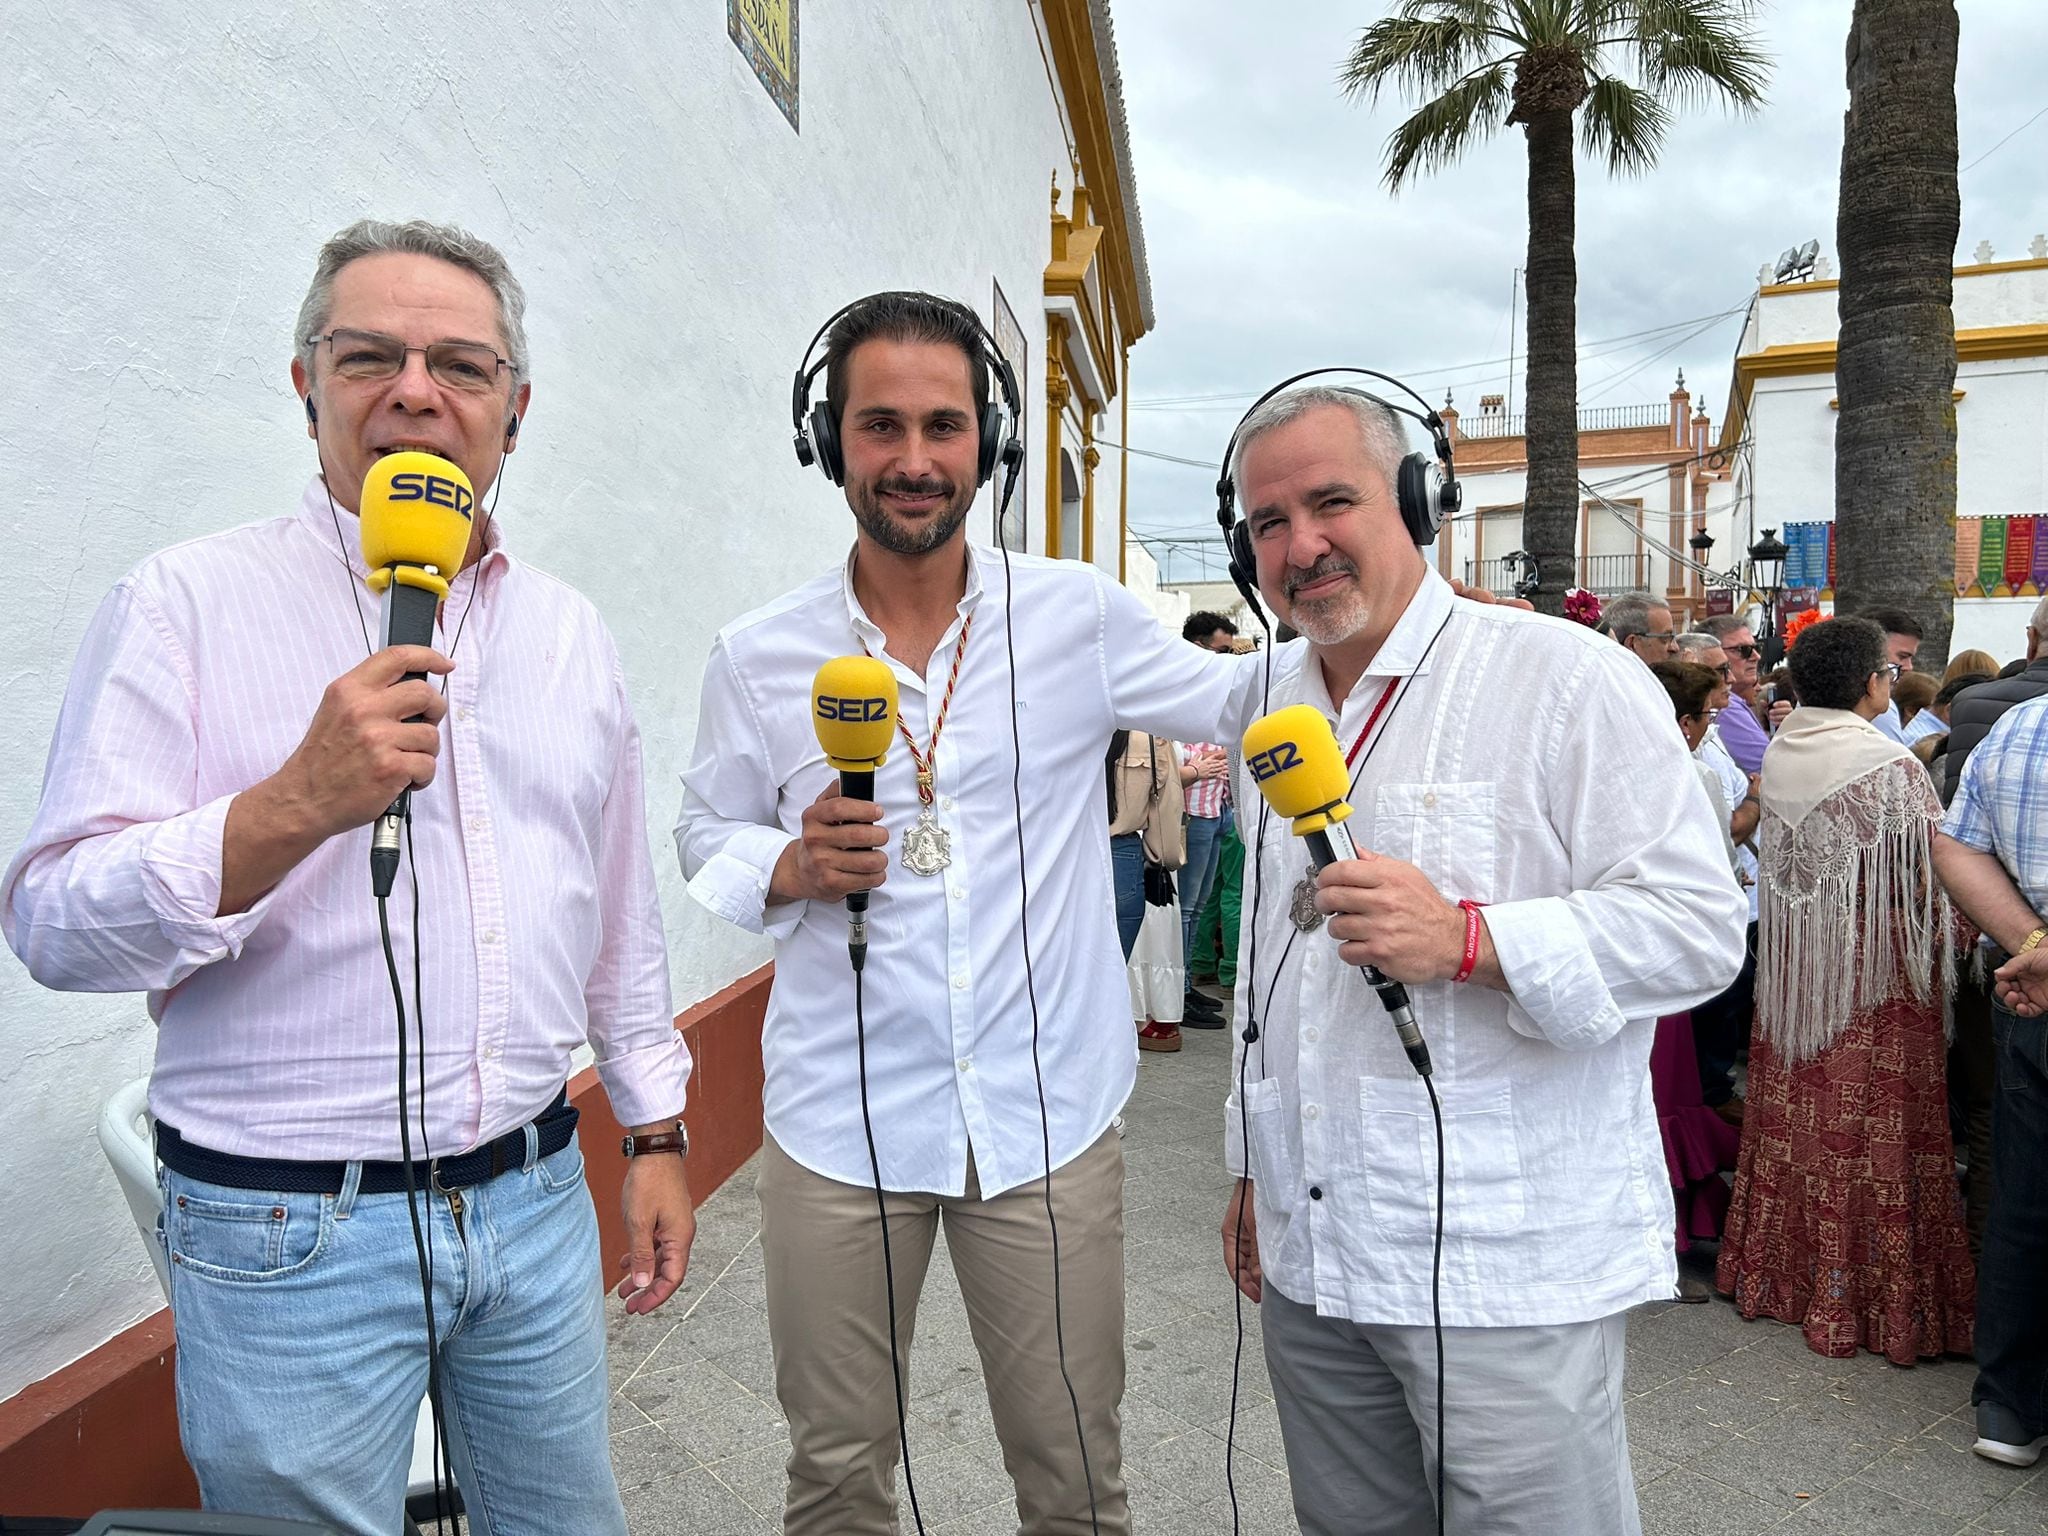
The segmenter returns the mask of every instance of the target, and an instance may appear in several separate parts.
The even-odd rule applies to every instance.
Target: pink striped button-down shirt
[[[232,1154],[308,1159],[397,1158],[396,1016],[369,885],[367,826],[329,839],[247,912],[218,917],[224,820],[233,795],[275,771],[299,743],[327,684],[362,660],[377,631],[377,599],[365,586],[355,516],[333,508],[316,478],[295,514],[186,543],[156,555],[114,587],[83,638],[53,742],[39,811],[4,880],[7,941],[41,983],[70,991],[146,991],[159,1032],[150,1106],[192,1141]],[[531,1119],[567,1080],[573,1051],[588,1040],[617,1118],[636,1125],[681,1114],[691,1060],[673,1026],[665,950],[645,823],[639,740],[613,643],[591,603],[565,585],[504,554],[494,535],[488,555],[454,581],[435,646],[454,655],[436,780],[413,797],[427,1088],[421,1130],[437,1155],[463,1150]],[[392,937],[412,1025],[413,885],[404,865],[390,905]]]

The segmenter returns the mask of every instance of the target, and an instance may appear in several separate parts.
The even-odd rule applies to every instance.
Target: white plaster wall
[[[1832,520],[1834,509],[1834,438],[1837,413],[1828,403],[1835,397],[1834,376],[1830,373],[1757,379],[1745,429],[1753,444],[1755,526],[1759,535],[1764,528],[1782,528],[1788,524]]]
[[[2029,597],[2000,599],[1960,598],[1955,605],[1950,651],[1952,655],[1968,649],[1981,649],[1998,658],[2001,664],[2023,658],[2026,647],[2025,630],[2040,599]]]
[[[1032,343],[1026,503],[1034,550],[1042,545],[1042,283],[1050,176],[1070,185],[1069,159],[1028,6],[899,0],[804,5],[801,40],[801,135],[790,130],[725,35],[725,6],[629,0],[593,7],[469,0],[424,7],[369,0],[167,8],[118,0],[91,10],[13,6],[0,19],[0,52],[13,59],[0,143],[0,548],[15,585],[0,620],[9,729],[0,743],[0,841],[12,848],[34,810],[45,748],[80,632],[109,583],[159,546],[292,507],[314,462],[287,379],[292,322],[320,239],[360,214],[456,220],[503,246],[529,290],[535,397],[499,510],[512,547],[595,597],[617,636],[646,740],[651,821],[679,1007],[757,965],[766,955],[686,900],[669,839],[706,646],[717,625],[837,559],[851,532],[841,495],[791,459],[788,378],[815,324],[846,299],[879,287],[925,286],[966,298],[986,317],[997,276]],[[142,1249],[92,1138],[94,1114],[111,1088],[146,1069],[153,1044],[139,998],[48,995],[0,960],[0,1014],[11,1112],[0,1148],[0,1224],[11,1258],[0,1274],[0,1399],[50,1373],[161,1304]]]

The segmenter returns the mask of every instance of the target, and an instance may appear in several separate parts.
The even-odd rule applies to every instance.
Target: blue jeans
[[[2035,1434],[2048,1432],[2048,1019],[2021,1019],[1994,1003],[1992,1014],[1996,1081],[1992,1121],[1991,1202],[1979,1265],[1974,1347],[1979,1367],[1972,1402],[1993,1401],[2017,1415]]]
[[[1128,962],[1142,927],[1145,913],[1144,874],[1144,853],[1141,833],[1129,833],[1110,838],[1116,919],[1124,959]]]
[[[1225,817],[1190,816],[1186,824],[1187,858],[1179,876],[1183,934],[1182,954],[1184,958],[1193,956],[1195,928],[1209,894],[1219,862]]]
[[[390,1536],[399,1528],[415,1421],[428,1384],[425,1320],[406,1194],[359,1195],[356,1164],[338,1196],[272,1192],[213,1185],[162,1169],[166,1204],[159,1235],[170,1253],[180,1436],[208,1509],[318,1522],[348,1536]],[[466,1210],[459,1228],[446,1197],[421,1191],[421,1223],[430,1234],[443,1392],[456,1473],[477,1536],[625,1536],[626,1523],[609,1456],[607,1372],[597,1227],[577,1142],[542,1160],[529,1127],[527,1165],[461,1191]]]

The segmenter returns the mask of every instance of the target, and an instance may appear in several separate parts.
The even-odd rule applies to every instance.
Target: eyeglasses
[[[1746,660],[1755,660],[1760,654],[1761,649],[1758,644],[1752,642],[1725,646],[1729,653]]]
[[[1710,669],[1724,679],[1729,679],[1732,675],[1731,665],[1725,662]]]
[[[430,375],[445,388],[478,395],[495,389],[499,369],[511,369],[510,361],[482,342],[442,341],[423,347],[408,346],[396,337],[368,331],[341,329],[308,339],[308,345],[330,344],[333,369],[344,380],[375,381],[393,378],[404,369],[408,355],[421,352]]]
[[[1887,663],[1872,675],[1882,674],[1887,676],[1891,682],[1896,683],[1902,675],[1902,667],[1896,663]]]

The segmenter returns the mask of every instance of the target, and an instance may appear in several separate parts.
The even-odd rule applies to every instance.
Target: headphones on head
[[[1446,518],[1456,515],[1462,503],[1462,488],[1456,478],[1452,446],[1447,427],[1437,412],[1413,389],[1395,377],[1369,369],[1337,366],[1304,371],[1281,381],[1258,397],[1233,429],[1224,454],[1222,474],[1217,483],[1218,521],[1224,533],[1230,576],[1256,615],[1264,616],[1256,594],[1256,564],[1247,520],[1237,517],[1233,462],[1244,427],[1263,405],[1292,386],[1308,379],[1335,374],[1359,375],[1391,385],[1418,403],[1420,412],[1360,389],[1346,388],[1344,392],[1372,402],[1393,415],[1417,421],[1430,433],[1436,459],[1419,452],[1408,453],[1399,464],[1395,489],[1401,518],[1415,546],[1431,544]]]
[[[835,485],[844,486],[846,473],[838,410],[827,397],[813,405],[810,396],[816,376],[826,368],[827,358],[812,359],[820,343],[842,318],[864,305],[883,298],[907,299],[943,310],[970,323],[980,343],[982,358],[996,387],[979,410],[976,488],[987,484],[999,462],[1013,474],[1022,466],[1025,449],[1017,428],[1022,419],[1021,397],[1014,371],[977,314],[965,304],[920,291],[893,290],[865,296],[840,308],[821,325],[806,349],[792,384],[792,416],[795,455],[800,466],[817,466]]]

